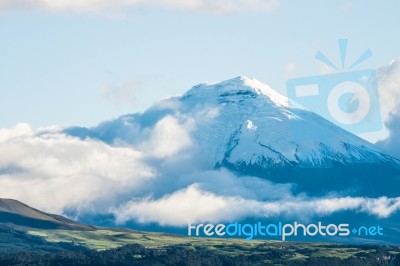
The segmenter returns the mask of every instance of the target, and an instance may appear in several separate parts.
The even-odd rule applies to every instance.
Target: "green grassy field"
[[[82,224],[58,215],[48,214],[30,207],[18,201],[5,199],[0,199],[0,265],[61,265],[65,264],[74,265],[142,265],[281,265],[311,266],[330,265],[347,265],[351,266],[384,265],[400,265],[400,246],[364,245],[351,245],[323,243],[285,242],[273,240],[250,240],[227,238],[211,238],[182,236],[163,233],[144,232],[127,229],[103,228]]]
[[[99,230],[86,231],[70,230],[31,230],[27,231],[28,234],[44,238],[46,241],[53,242],[68,242],[99,251],[118,247],[129,244],[139,244],[146,247],[161,248],[165,246],[178,245],[190,245],[198,247],[203,246],[211,250],[216,249],[221,245],[228,245],[234,247],[236,251],[240,247],[251,247],[265,243],[266,241],[253,240],[251,241],[235,239],[200,238],[188,237],[160,233],[142,232],[128,231],[124,232],[105,229],[103,230]]]
[[[265,255],[266,252],[277,254],[282,254],[282,258],[293,261],[300,260],[304,260],[311,257],[315,258],[322,257],[348,259],[356,255],[366,255],[377,251],[373,246],[355,247],[345,245],[341,245],[317,243],[300,243],[276,241],[254,240],[249,241],[240,239],[202,238],[187,237],[167,234],[130,231],[116,231],[105,229],[103,230],[82,231],[64,230],[33,230],[27,231],[28,234],[40,237],[50,242],[67,242],[82,246],[98,251],[117,248],[129,244],[139,244],[145,247],[152,248],[161,249],[172,246],[178,247],[182,247],[189,250],[204,251],[230,256],[247,255]],[[396,255],[400,254],[400,250],[390,250],[391,254]]]

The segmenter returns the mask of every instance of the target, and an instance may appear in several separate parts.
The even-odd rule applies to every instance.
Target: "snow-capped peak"
[[[241,76],[214,84],[202,84],[195,86],[179,99],[182,107],[180,111],[197,117],[196,112],[204,113],[204,109],[218,110],[218,115],[212,118],[204,119],[205,123],[200,126],[197,131],[193,133],[193,138],[211,155],[213,162],[223,162],[232,164],[261,165],[266,168],[283,164],[315,166],[326,165],[328,161],[335,161],[345,164],[386,161],[387,157],[376,151],[372,145],[352,134],[340,128],[314,113],[289,103],[288,99],[275,91],[269,86],[255,79]]]
[[[235,79],[240,79],[242,82],[242,86],[248,87],[254,90],[259,94],[263,94],[267,96],[276,103],[280,105],[287,106],[288,104],[288,98],[280,94],[273,89],[269,86],[261,82],[254,78],[249,78],[242,76],[240,76]]]
[[[201,84],[194,87],[181,97],[171,98],[168,103],[158,104],[163,108],[151,108],[142,113],[127,115],[113,121],[106,122],[93,129],[77,128],[67,129],[65,133],[83,138],[96,138],[116,145],[125,144],[142,149],[151,149],[155,160],[162,160],[162,165],[184,164],[183,171],[191,171],[192,166],[206,170],[226,168],[242,176],[252,176],[269,179],[274,182],[295,184],[295,191],[319,195],[323,193],[352,193],[352,195],[367,195],[378,196],[387,195],[386,182],[390,183],[392,196],[398,196],[400,165],[399,161],[376,150],[373,145],[344,130],[312,112],[287,104],[287,99],[255,79],[239,77],[214,84]],[[374,182],[386,175],[385,182]],[[180,177],[180,169],[174,176]],[[200,184],[203,177],[198,177]],[[183,178],[177,182],[185,182]],[[163,156],[159,151],[161,146]]]
[[[188,134],[200,153],[204,152],[210,165],[222,165],[235,167],[247,165],[259,167],[266,170],[278,167],[308,166],[313,167],[325,166],[331,161],[341,164],[394,162],[394,160],[376,150],[373,145],[344,130],[312,112],[289,105],[287,98],[276,92],[268,86],[254,79],[243,77],[237,77],[220,83],[196,85],[181,97],[171,99],[172,108],[151,108],[142,114],[137,114],[125,116],[116,121],[103,124],[89,132],[83,132],[89,136],[95,136],[111,142],[119,139],[132,144],[141,139],[136,136],[140,132],[148,132],[148,129],[170,116],[179,121],[189,119],[195,121]],[[114,129],[116,124],[119,124],[118,130]]]
[[[192,96],[199,97],[214,98],[218,98],[222,101],[238,101],[240,102],[246,99],[253,98],[261,95],[265,96],[272,102],[276,105],[288,107],[288,98],[280,94],[274,90],[269,86],[253,78],[248,78],[244,76],[240,76],[235,78],[223,81],[219,83],[203,83],[195,86],[182,97],[187,98]]]

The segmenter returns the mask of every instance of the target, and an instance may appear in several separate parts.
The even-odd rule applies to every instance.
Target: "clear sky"
[[[126,113],[141,111],[159,99],[182,93],[198,83],[220,81],[241,75],[252,77],[270,85],[279,92],[285,93],[285,83],[287,78],[321,73],[321,67],[313,57],[319,49],[338,63],[337,38],[349,38],[348,59],[353,60],[368,47],[375,54],[362,67],[377,68],[399,57],[400,38],[398,33],[400,1],[374,1],[351,0],[325,1],[312,0],[300,1],[258,0],[217,1],[220,5],[201,0],[153,1],[151,6],[144,1],[114,1],[92,0],[83,4],[76,0],[55,2],[48,0],[20,1],[0,0],[0,127],[9,127],[20,122],[29,122],[34,128],[53,124],[90,126]]]

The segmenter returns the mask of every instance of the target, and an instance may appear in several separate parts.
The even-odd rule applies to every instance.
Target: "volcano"
[[[317,196],[326,195],[333,192],[342,195],[378,197],[379,196],[398,196],[398,187],[400,187],[400,173],[399,160],[381,152],[372,144],[322,118],[322,117],[297,105],[259,81],[244,77],[239,77],[214,84],[200,84],[195,86],[180,97],[174,97],[161,101],[142,113],[125,115],[115,120],[109,121],[92,128],[73,127],[66,129],[65,133],[82,138],[94,138],[109,143],[125,143],[133,146],[140,142],[147,129],[153,127],[164,118],[172,117],[178,120],[190,118],[195,124],[189,132],[196,148],[192,156],[201,157],[205,168],[211,169],[226,168],[240,175],[249,175],[271,180],[277,183],[288,183],[295,184],[296,192]]]

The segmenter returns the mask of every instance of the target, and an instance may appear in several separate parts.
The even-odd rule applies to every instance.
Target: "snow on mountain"
[[[218,115],[206,121],[193,134],[194,138],[209,154],[214,156],[213,161],[219,163],[223,161],[231,163],[257,164],[266,167],[276,167],[284,165],[300,165],[304,167],[320,167],[329,166],[332,160],[345,164],[390,161],[394,160],[376,151],[371,144],[336,126],[319,116],[303,109],[292,107],[287,98],[279,94],[268,86],[256,80],[243,77],[239,77],[216,84],[202,84],[194,87],[179,99],[181,106],[179,110],[182,113],[193,115],[200,110],[218,110]]]
[[[137,147],[141,143],[153,143],[147,148],[157,150],[157,146],[177,146],[181,142],[189,143],[188,137],[191,141],[191,156],[197,158],[205,169],[225,167],[245,175],[252,175],[270,179],[276,182],[294,182],[298,177],[334,179],[336,183],[327,184],[327,191],[342,188],[347,181],[357,185],[362,175],[369,175],[365,182],[381,175],[379,165],[385,168],[398,169],[398,160],[380,152],[370,143],[342,129],[314,113],[290,103],[288,99],[261,82],[244,77],[238,77],[215,84],[200,84],[195,86],[180,97],[175,97],[161,101],[141,114],[125,115],[115,120],[103,123],[94,128],[70,128],[65,131],[71,135],[95,138],[114,144],[123,143]],[[182,134],[182,130],[176,130],[177,138],[171,143],[154,143],[148,140],[152,128],[156,128],[167,118],[176,124],[156,134],[175,134],[171,128],[179,125],[188,132],[188,136]],[[321,173],[315,176],[309,172],[299,172],[299,169],[327,169],[332,167],[339,169]],[[354,167],[363,171],[350,172]],[[314,187],[312,191],[318,191],[319,187]],[[373,168],[363,167],[374,164]],[[304,188],[309,185],[305,181]],[[395,175],[399,174],[394,169]],[[173,156],[170,152],[167,156]],[[398,183],[398,177],[394,182]]]

